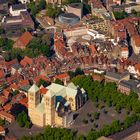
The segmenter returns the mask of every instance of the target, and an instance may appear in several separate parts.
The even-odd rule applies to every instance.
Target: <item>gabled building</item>
[[[14,44],[13,47],[16,48],[25,49],[26,47],[32,39],[32,35],[28,32],[26,32],[21,35],[23,36],[20,36]]]
[[[140,82],[139,82],[135,80],[131,80],[133,79],[127,81],[125,80],[120,81],[120,82],[118,86],[118,90],[122,93],[123,93],[127,95],[129,95],[131,91],[135,92],[139,95],[137,96],[140,96]]]
[[[140,54],[140,35],[135,35],[131,37],[131,43],[133,50],[136,55],[139,54]]]
[[[126,72],[122,73],[110,72],[106,72],[105,78],[105,82],[113,82],[117,84],[121,81],[124,80],[128,81],[130,78],[130,74]]]

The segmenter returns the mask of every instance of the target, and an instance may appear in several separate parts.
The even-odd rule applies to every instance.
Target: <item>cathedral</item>
[[[74,112],[83,106],[87,99],[87,97],[86,93],[84,89],[80,89],[77,85],[76,87],[73,83],[68,84],[67,86],[63,86],[58,84],[52,83],[52,84],[47,87],[46,87],[44,95],[40,94],[40,89],[35,84],[29,89],[28,94],[28,113],[31,120],[33,124],[43,127],[49,125],[54,126],[65,127],[69,127],[70,125],[73,121],[73,116]]]

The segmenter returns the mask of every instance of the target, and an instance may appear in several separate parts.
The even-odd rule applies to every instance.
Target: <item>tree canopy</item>
[[[22,127],[30,128],[31,126],[31,121],[29,119],[28,115],[23,111],[18,115],[17,120],[19,126]]]
[[[46,10],[46,15],[54,19],[60,14],[62,13],[61,7],[59,7],[56,5],[53,6],[52,4],[48,4]]]
[[[35,17],[37,13],[40,13],[38,12],[46,8],[46,1],[44,0],[39,0],[38,2],[32,1],[28,4],[28,7],[31,12],[31,14]]]
[[[116,19],[123,19],[127,17],[129,15],[124,11],[120,11],[118,12],[114,11],[113,13]]]
[[[61,81],[61,80],[57,78],[55,81],[56,84],[64,85],[63,81]]]
[[[11,40],[7,38],[0,38],[0,49],[1,47],[3,51],[6,51],[11,50],[14,42]]]

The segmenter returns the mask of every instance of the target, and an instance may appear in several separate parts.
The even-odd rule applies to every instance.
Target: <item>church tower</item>
[[[44,96],[44,103],[45,117],[45,125],[51,125],[55,124],[55,96],[51,90],[49,90]]]
[[[31,119],[32,123],[34,123],[35,119],[34,117],[36,116],[34,115],[36,112],[36,108],[38,104],[39,106],[40,102],[40,96],[39,89],[35,84],[33,85],[32,86],[28,91],[28,113]]]

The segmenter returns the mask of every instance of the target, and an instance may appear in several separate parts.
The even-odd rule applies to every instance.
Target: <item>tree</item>
[[[17,95],[18,93],[19,95],[19,91],[17,90],[13,91],[12,92],[13,96]]]
[[[76,3],[82,2],[79,0],[64,0],[63,4],[67,4]]]
[[[48,81],[46,81],[42,79],[40,79],[39,82],[38,86],[40,87],[42,84],[45,88],[46,87],[50,85],[50,82]]]
[[[86,15],[91,13],[91,6],[89,4],[85,3],[83,3],[83,14]]]
[[[55,4],[54,8],[52,4],[49,4],[47,7],[46,11],[46,15],[54,19],[60,14],[62,13],[61,7],[57,7]]]
[[[0,126],[3,126],[5,124],[5,120],[4,120],[0,118]]]
[[[41,10],[45,9],[46,7],[46,1],[44,0],[40,0],[38,4],[38,9]]]
[[[3,32],[5,32],[3,28],[0,28],[0,35],[3,34],[5,33]]]
[[[31,123],[29,119],[27,114],[23,111],[18,115],[17,120],[19,126],[22,127],[30,128],[31,124]]]
[[[95,120],[99,119],[100,113],[99,112],[95,112],[94,115],[94,119],[97,119]]]
[[[55,81],[56,84],[64,85],[63,81],[61,81],[61,80],[57,78]]]
[[[38,13],[42,10],[46,8],[46,1],[44,0],[40,0],[37,2],[31,1],[28,5],[29,10],[30,9],[32,15],[35,17],[37,13]]]
[[[116,19],[122,19],[128,16],[126,12],[124,11],[120,11],[118,12],[114,11],[113,13]]]
[[[132,9],[131,12],[133,15],[137,15],[137,11],[134,9]]]
[[[0,38],[0,47],[5,51],[11,50],[13,45],[13,41],[9,39],[5,38]]]

